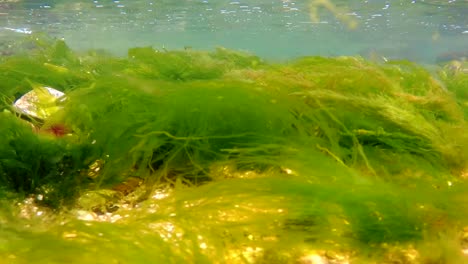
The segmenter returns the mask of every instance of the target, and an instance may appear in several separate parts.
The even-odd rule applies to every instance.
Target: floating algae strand
[[[358,28],[358,24],[357,20],[348,14],[347,10],[341,9],[329,0],[309,0],[309,16],[312,22],[316,23],[320,23],[320,18],[318,14],[319,12],[319,8],[323,7],[333,14],[337,20],[338,19],[342,23],[350,30],[354,30]]]
[[[355,57],[304,57],[284,63],[269,63],[256,56],[220,48],[213,51],[160,51],[147,47],[130,49],[127,58],[118,58],[102,52],[74,53],[63,42],[35,36],[29,39],[29,48],[0,59],[1,112],[0,117],[0,180],[2,197],[0,215],[0,258],[10,263],[400,263],[462,263],[466,261],[468,216],[467,207],[468,140],[466,130],[468,78],[464,72],[441,67],[439,76],[433,76],[419,66],[406,61],[391,61],[380,65]],[[41,123],[30,124],[16,114],[11,104],[33,87],[52,87],[65,93],[67,99]],[[59,125],[69,132],[59,137],[49,129]]]

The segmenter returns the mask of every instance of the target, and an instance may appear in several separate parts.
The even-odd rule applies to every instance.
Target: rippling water
[[[268,58],[286,58],[304,55],[323,55],[327,56],[360,54],[366,56],[375,53],[388,58],[404,58],[429,63],[450,53],[466,53],[468,42],[468,1],[464,0],[389,1],[375,0],[331,1],[337,6],[338,16],[356,20],[358,24],[356,30],[351,30],[337,19],[328,9],[319,6],[317,14],[320,20],[314,22],[310,18],[310,3],[315,1],[269,0],[222,0],[187,0],[81,1],[28,1],[2,0],[0,4],[0,36],[27,34],[31,32],[44,31],[55,36],[65,38],[75,49],[104,48],[123,55],[128,47],[151,45],[158,48],[181,48],[189,46],[198,49],[208,49],[218,46],[247,50]]]

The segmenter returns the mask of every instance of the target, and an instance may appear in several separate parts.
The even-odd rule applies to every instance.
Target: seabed
[[[32,35],[15,43],[19,49],[0,58],[0,204],[0,258],[9,263],[350,263],[468,263],[468,129],[468,78],[466,61],[453,61],[429,70],[409,61],[374,62],[358,57],[303,57],[283,62],[271,62],[251,54],[220,48],[211,51],[185,50],[166,51],[143,47],[129,49],[127,57],[117,57],[101,50],[74,52],[62,41],[38,35]],[[64,94],[53,94],[51,88]]]

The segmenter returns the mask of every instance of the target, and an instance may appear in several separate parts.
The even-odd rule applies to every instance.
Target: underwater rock
[[[449,74],[456,74],[463,73],[468,74],[468,61],[466,61],[452,60],[445,65],[444,68]]]
[[[468,57],[468,51],[451,51],[453,52],[448,52],[440,54],[436,57],[436,62],[439,63],[445,63],[456,60],[457,61],[467,61]]]
[[[65,100],[65,94],[62,92],[50,87],[37,87],[24,95],[14,102],[14,109],[18,112],[26,115],[35,119],[43,120],[59,110],[60,108],[57,103]]]
[[[15,111],[21,114],[21,117],[30,123],[37,132],[44,132],[53,135],[57,137],[61,137],[71,132],[64,124],[49,124],[43,127],[42,125],[47,118],[61,109],[60,103],[66,99],[64,93],[53,88],[49,87],[36,87],[33,90],[25,94],[17,100],[13,105]]]
[[[110,189],[102,189],[89,191],[80,196],[78,200],[77,206],[85,211],[94,213],[97,216],[115,212],[122,208],[129,207],[133,207],[140,202],[146,199],[148,195],[146,188],[143,184],[143,179],[131,176],[125,180],[125,181],[114,186]]]

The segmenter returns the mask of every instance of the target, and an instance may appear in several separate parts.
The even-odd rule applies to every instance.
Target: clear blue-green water
[[[426,63],[432,63],[450,53],[466,54],[468,43],[468,3],[463,0],[389,1],[377,0],[331,1],[337,6],[338,14],[355,20],[359,24],[355,30],[350,30],[328,10],[322,7],[318,9],[319,21],[311,21],[309,1],[271,0],[220,1],[206,0],[144,1],[140,0],[129,1],[0,1],[0,35],[21,34],[10,31],[27,32],[44,31],[57,37],[63,38],[75,49],[99,48],[110,50],[118,54],[124,54],[129,47],[138,46],[151,46],[170,49],[181,48],[189,46],[198,49],[211,49],[218,46],[249,51],[264,57],[282,59],[306,55],[317,55],[330,56],[359,54],[365,56],[376,53],[391,59],[408,59]]]

